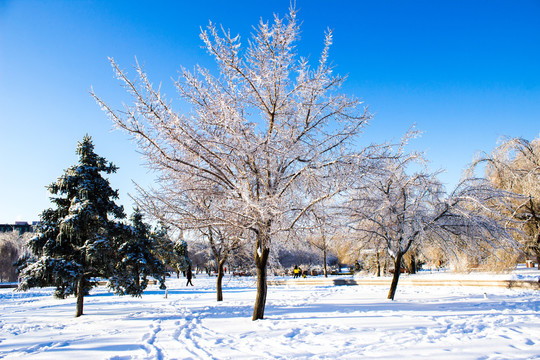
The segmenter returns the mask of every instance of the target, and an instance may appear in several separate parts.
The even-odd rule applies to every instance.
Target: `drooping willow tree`
[[[394,263],[393,277],[387,299],[394,299],[405,255],[426,244],[434,243],[448,253],[461,251],[473,253],[483,250],[492,251],[496,249],[514,249],[517,245],[512,237],[514,225],[504,212],[515,197],[510,193],[494,187],[486,180],[482,178],[467,177],[459,183],[455,190],[447,194],[437,177],[438,173],[428,171],[422,154],[409,153],[404,150],[406,143],[406,138],[392,154],[379,161],[380,166],[378,170],[362,180],[356,188],[351,189],[349,199],[346,206],[351,218],[351,228],[363,234],[369,234],[359,239],[367,239],[378,248],[382,247],[391,257]]]
[[[472,164],[472,169],[484,166],[486,178],[497,188],[517,194],[522,196],[514,198],[512,204],[508,207],[507,212],[511,217],[522,222],[523,233],[517,236],[527,252],[534,254],[540,270],[540,138],[531,141],[521,138],[507,138],[489,154],[484,154],[478,157]]]

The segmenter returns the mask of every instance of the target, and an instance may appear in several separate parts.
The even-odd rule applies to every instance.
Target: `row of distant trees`
[[[394,299],[403,263],[416,263],[422,254],[442,252],[446,257],[468,257],[479,263],[501,251],[538,251],[538,145],[520,139],[512,140],[492,154],[477,160],[472,169],[485,167],[488,176],[478,176],[471,170],[454,190],[447,193],[438,179],[438,173],[429,171],[423,154],[407,151],[409,142],[418,134],[414,129],[396,143],[362,145],[359,138],[371,115],[359,99],[344,94],[339,90],[346,78],[335,74],[329,56],[333,33],[326,33],[322,54],[314,67],[296,53],[299,30],[295,9],[284,20],[276,16],[273,23],[260,22],[247,46],[242,47],[239,37],[211,25],[200,34],[207,51],[215,59],[217,72],[200,67],[192,71],[182,68],[175,86],[185,109],[181,112],[153,85],[142,67],[136,66],[137,79],[133,80],[111,59],[115,74],[133,100],[121,110],[115,110],[93,92],[95,99],[115,124],[133,137],[149,166],[161,174],[154,189],[139,188],[137,205],[154,219],[194,237],[204,239],[216,265],[219,301],[225,264],[248,252],[257,277],[257,290],[252,320],[263,319],[266,300],[268,267],[275,263],[282,249],[318,248],[323,259],[330,253],[371,253],[377,268],[391,260],[394,275],[387,298]],[[59,232],[54,237],[57,243],[71,242],[86,255],[76,258],[67,270],[78,274],[78,266],[94,268],[111,249],[110,239],[116,239],[115,227],[88,225],[106,223],[108,213],[121,218],[121,211],[110,201],[117,195],[108,189],[99,192],[109,195],[97,203],[101,208],[87,208],[89,191],[75,186],[74,194],[57,200],[62,215],[49,219]],[[52,192],[72,191],[67,177],[51,187]],[[101,172],[110,173],[114,169],[100,160]],[[80,272],[77,279],[87,281],[94,273]],[[108,277],[115,271],[106,267]]]

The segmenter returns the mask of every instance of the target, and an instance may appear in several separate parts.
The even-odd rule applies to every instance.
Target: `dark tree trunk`
[[[224,276],[224,260],[218,262],[218,271],[216,285],[217,301],[223,301],[222,282],[222,280]]]
[[[76,298],[77,296],[76,307],[76,312],[75,317],[79,317],[84,314],[83,313],[84,291],[85,293],[84,284],[85,283],[84,278],[79,278],[77,282],[77,291]]]
[[[324,271],[324,275],[326,279],[328,276],[327,270],[326,247],[324,247],[323,250],[323,257]]]
[[[381,271],[380,256],[378,252],[377,252],[376,256],[377,272],[377,277],[380,277],[381,275]]]
[[[414,254],[411,254],[410,258],[409,267],[409,273],[411,274],[415,274],[416,272],[416,260]]]
[[[536,259],[538,270],[540,270],[540,231],[537,230],[537,232],[535,242],[535,246],[534,250],[536,254]]]
[[[255,304],[252,319],[253,321],[265,318],[264,315],[267,290],[267,264],[270,248],[263,248],[262,251],[258,248],[255,253],[255,260],[257,271],[257,291]]]
[[[388,299],[394,300],[395,293],[397,288],[399,278],[401,270],[401,263],[403,254],[399,251],[398,251],[395,258],[394,272],[393,276],[392,281],[388,295]]]

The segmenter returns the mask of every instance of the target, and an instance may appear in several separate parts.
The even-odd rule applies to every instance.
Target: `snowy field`
[[[105,287],[96,288],[85,299],[84,317],[74,318],[76,299],[57,300],[52,297],[52,289],[35,289],[23,294],[0,288],[0,358],[16,359],[306,359],[540,359],[540,292],[536,290],[523,290],[486,287],[398,287],[395,301],[385,300],[388,288],[384,286],[269,286],[265,319],[253,322],[251,316],[255,293],[255,280],[251,278],[224,278],[224,303],[215,302],[214,278],[200,275],[193,280],[196,286],[187,288],[183,279],[169,281],[168,297],[154,285],[141,298],[121,297],[109,293]]]

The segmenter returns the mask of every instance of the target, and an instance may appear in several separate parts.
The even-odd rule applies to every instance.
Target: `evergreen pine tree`
[[[131,222],[130,226],[126,226],[122,235],[117,237],[117,258],[114,274],[110,279],[108,284],[117,294],[122,295],[128,294],[134,296],[141,296],[148,283],[148,277],[152,277],[159,281],[161,289],[165,289],[165,275],[166,271],[164,263],[154,255],[155,244],[154,244],[150,226],[143,222],[143,215],[137,207],[131,217]]]
[[[115,173],[118,168],[94,152],[94,146],[90,137],[86,135],[78,144],[76,153],[79,157],[78,164],[67,169],[59,179],[47,188],[52,195],[51,200],[57,208],[45,210],[41,216],[41,223],[36,236],[30,242],[29,246],[33,256],[25,260],[20,267],[21,282],[18,290],[25,290],[31,287],[56,286],[56,296],[64,297],[73,293],[77,295],[76,317],[82,315],[84,296],[96,283],[95,278],[108,278],[114,273],[114,264],[110,264],[114,256],[113,237],[118,235],[119,226],[113,220],[125,218],[123,208],[114,203],[119,193],[111,188],[108,180],[102,177],[101,173],[108,174]]]
[[[181,268],[182,259],[179,256],[174,250],[174,242],[170,238],[168,231],[168,227],[164,223],[160,223],[152,232],[151,237],[152,235],[153,247],[152,252],[165,266],[167,271],[175,271],[178,278],[179,272],[185,270]]]
[[[177,261],[176,265],[179,270],[182,271],[186,271],[191,264],[191,260],[189,259],[188,246],[186,241],[182,239],[178,239],[174,244],[174,251],[177,257]]]

